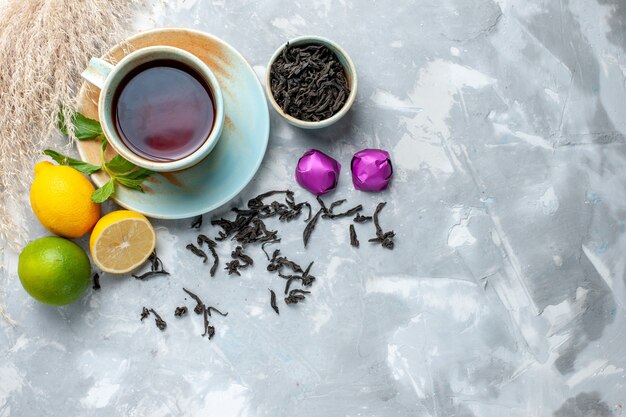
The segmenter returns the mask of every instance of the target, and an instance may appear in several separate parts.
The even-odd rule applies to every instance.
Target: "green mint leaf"
[[[122,178],[134,180],[138,180],[142,181],[150,176],[155,173],[154,172],[144,168],[137,168],[136,170],[129,172],[119,176],[116,177],[118,178]]]
[[[74,134],[78,140],[84,140],[93,139],[102,136],[103,132],[100,123],[96,120],[90,119],[80,113],[77,112],[73,114],[71,122],[72,122],[74,129]],[[68,136],[67,123],[61,111],[60,110],[57,120],[57,126],[64,136]]]
[[[101,203],[107,200],[110,196],[114,194],[115,190],[115,183],[114,179],[110,179],[107,183],[98,189],[93,192],[91,198],[93,202],[97,203]]]
[[[81,114],[77,112],[74,116],[73,121],[76,137],[80,140],[91,139],[104,135],[100,124],[97,120],[90,119]]]
[[[128,188],[134,189],[134,190],[142,192],[144,191],[141,185],[143,183],[144,179],[130,179],[122,177],[116,177],[116,181],[117,181],[124,186]]]
[[[125,159],[120,155],[116,155],[116,156],[106,163],[107,167],[112,171],[118,173],[126,173],[134,169],[136,165],[129,161]]]
[[[142,168],[138,168],[133,171],[118,175],[115,177],[116,181],[126,187],[142,192],[144,191],[141,185],[144,181],[144,180],[154,173],[148,169]]]
[[[108,143],[106,139],[102,138],[101,147],[101,151],[103,155],[103,159],[104,157],[104,153],[107,147]]]
[[[72,158],[68,157],[50,149],[46,149],[42,153],[50,157],[60,165],[65,165],[71,167],[84,174],[92,174],[99,171],[101,168],[98,166],[85,162]]]

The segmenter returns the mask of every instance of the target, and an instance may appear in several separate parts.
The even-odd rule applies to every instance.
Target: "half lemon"
[[[115,274],[122,274],[130,272],[144,263],[154,250],[156,245],[156,232],[146,217],[138,213],[128,210],[118,210],[105,215],[98,221],[93,230],[90,239],[90,250],[93,261],[102,271]]]

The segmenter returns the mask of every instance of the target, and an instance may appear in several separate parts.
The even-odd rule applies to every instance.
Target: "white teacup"
[[[220,137],[224,121],[224,107],[222,93],[217,80],[215,76],[205,63],[193,54],[178,48],[166,46],[153,46],[140,49],[127,55],[115,65],[98,58],[92,58],[87,68],[82,74],[83,78],[101,90],[98,105],[98,114],[102,129],[109,143],[121,156],[138,166],[160,172],[176,171],[191,167],[205,158],[215,146]],[[179,159],[163,161],[157,161],[145,158],[132,151],[122,140],[116,130],[113,112],[114,99],[121,83],[129,73],[138,67],[150,62],[168,60],[178,62],[194,70],[205,82],[209,89],[213,99],[214,115],[213,127],[202,145],[191,153]]]

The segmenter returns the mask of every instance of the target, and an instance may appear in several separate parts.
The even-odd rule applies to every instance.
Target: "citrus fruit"
[[[19,256],[18,265],[18,275],[25,290],[34,298],[42,303],[59,306],[73,302],[81,296],[88,286],[90,282],[91,265],[88,256],[82,248],[73,242],[59,237],[44,237],[31,242],[23,250]]]
[[[153,251],[156,244],[156,235],[154,229],[146,217],[138,213],[128,210],[118,210],[105,215],[98,221],[93,230],[90,239],[90,250],[93,261],[99,268],[106,272],[120,274],[129,272],[143,264]]]
[[[44,227],[54,234],[69,238],[78,238],[90,231],[100,216],[100,205],[93,202],[91,196],[95,189],[89,180],[76,170],[67,166],[59,166],[46,161],[36,164],[34,169],[35,177],[30,192],[30,200],[33,211]]]

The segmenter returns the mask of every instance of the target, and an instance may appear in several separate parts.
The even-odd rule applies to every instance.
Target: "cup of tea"
[[[205,63],[191,53],[178,48],[166,46],[153,46],[140,49],[129,54],[115,65],[98,58],[92,58],[82,77],[101,90],[98,105],[99,118],[106,139],[121,156],[138,166],[160,172],[175,171],[191,167],[205,158],[217,144],[224,124],[224,107],[222,94],[217,79]]]

